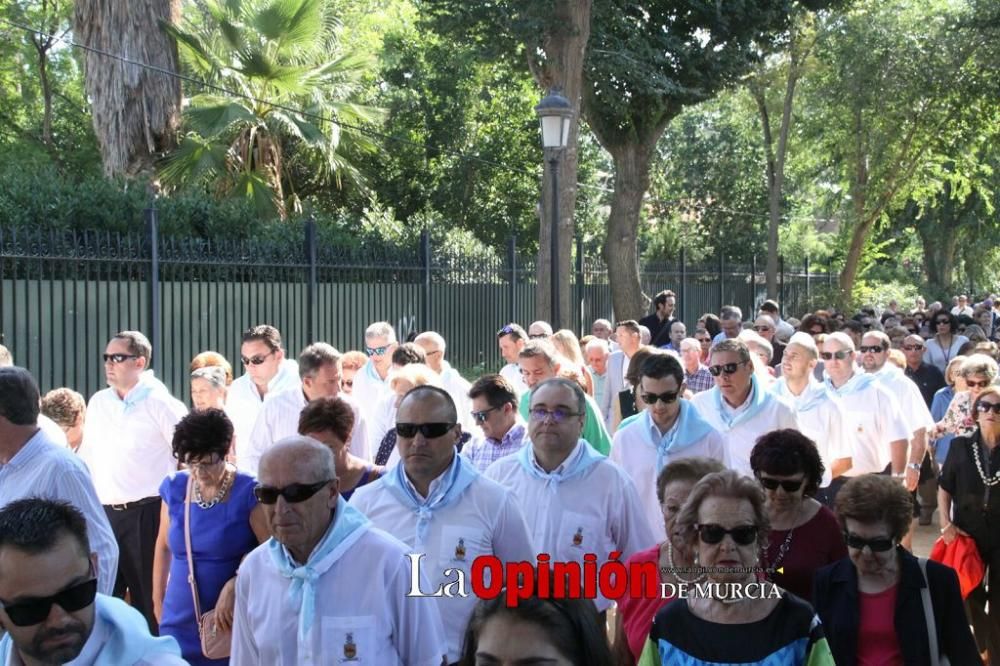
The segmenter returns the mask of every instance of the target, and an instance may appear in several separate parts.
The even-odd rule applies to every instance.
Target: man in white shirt
[[[153,638],[142,615],[120,600],[99,593],[95,575],[99,555],[90,551],[86,520],[76,508],[63,502],[37,498],[15,501],[0,510],[0,627],[7,632],[0,641],[0,663],[7,666],[45,664],[111,664],[123,666],[179,666],[184,664],[177,641],[172,637]]]
[[[724,463],[725,457],[725,444],[723,438],[698,412],[689,402],[681,397],[685,390],[684,373],[678,360],[669,354],[656,353],[644,361],[641,368],[639,391],[646,408],[637,418],[619,429],[614,436],[610,458],[629,474],[636,486],[648,523],[658,542],[666,539],[662,509],[656,493],[656,479],[664,466],[678,459],[698,456],[712,458]]]
[[[606,319],[600,318],[593,321],[591,332],[594,337],[600,339],[607,341],[610,341],[612,332],[611,322]]]
[[[598,404],[606,426],[609,430],[614,421],[613,403],[618,400],[618,393],[628,387],[625,377],[629,366],[629,361],[641,345],[641,333],[638,322],[634,320],[619,321],[615,330],[615,336],[620,349],[612,353],[608,356],[606,387],[602,402]]]
[[[772,390],[795,409],[801,432],[812,440],[816,445],[825,469],[816,498],[828,506],[832,505],[834,495],[828,492],[831,482],[836,480],[851,467],[852,442],[846,429],[846,415],[838,399],[834,397],[824,384],[815,380],[813,373],[818,361],[819,353],[813,337],[803,332],[797,332],[791,336],[783,356],[781,378],[772,386]]]
[[[119,546],[119,568],[114,595],[123,598],[127,588],[132,603],[146,618],[152,633],[158,633],[152,602],[152,572],[155,543],[159,528],[160,506],[159,486],[164,478],[179,467],[171,449],[174,428],[187,411],[184,405],[174,398],[148,367],[152,352],[148,339],[139,331],[122,331],[110,340],[103,356],[108,388],[93,395],[88,405],[83,442],[78,452],[90,469],[98,496],[104,507]]]
[[[579,385],[569,380],[558,378],[541,382],[532,390],[529,429],[531,445],[523,447],[517,454],[500,459],[487,470],[486,475],[512,491],[527,520],[537,552],[550,554],[552,562],[576,562],[582,565],[584,554],[596,554],[598,569],[612,552],[619,552],[623,561],[639,550],[651,547],[657,541],[646,520],[634,483],[622,469],[598,453],[581,438],[585,413],[585,394]],[[612,603],[606,598],[596,600],[598,611],[605,611]]]
[[[414,554],[422,555],[420,564],[430,583],[427,595],[456,579],[456,570],[465,571],[465,580],[471,580],[471,565],[478,556],[495,556],[503,562],[534,562],[536,554],[522,512],[510,491],[484,476],[456,449],[461,433],[456,407],[447,391],[431,386],[418,386],[405,394],[395,416],[401,462],[379,480],[358,489],[351,498],[351,504],[367,516],[375,526],[402,540]],[[448,664],[459,660],[465,630],[477,601],[475,596],[436,597],[444,627],[448,646]]]
[[[715,387],[694,396],[692,402],[703,418],[722,434],[726,442],[726,466],[744,475],[753,476],[750,460],[750,454],[758,438],[762,435],[773,430],[786,428],[799,429],[794,409],[758,384],[748,346],[738,339],[727,339],[714,345],[711,352],[709,369],[715,380]]]
[[[234,381],[227,391],[225,411],[233,423],[237,447],[248,442],[264,401],[276,394],[298,387],[300,383],[298,370],[294,361],[286,359],[280,332],[274,326],[258,325],[248,329],[242,336],[241,357],[245,373]]]
[[[713,338],[712,343],[714,345],[727,339],[733,339],[737,338],[742,330],[742,312],[740,308],[734,305],[725,305],[720,310],[720,319],[721,331]]]
[[[539,320],[531,323],[528,329],[528,335],[529,339],[548,339],[552,337],[553,333],[552,327],[547,321]]]
[[[472,384],[467,380],[445,360],[446,344],[444,338],[436,332],[428,331],[415,336],[414,343],[424,350],[426,358],[425,363],[441,377],[442,385],[452,398],[456,406],[460,423],[466,431],[471,432],[475,435],[479,434],[478,426],[471,419],[471,406],[468,394]]]
[[[499,372],[511,385],[519,396],[530,390],[522,377],[518,361],[519,354],[528,340],[528,335],[522,327],[515,323],[510,323],[499,330],[496,335],[498,344],[503,360],[507,362],[505,366]]]
[[[607,390],[607,371],[608,359],[611,352],[609,344],[606,340],[595,337],[586,344],[584,352],[588,365],[592,373],[594,388],[594,398],[598,405],[604,404]]]
[[[840,401],[846,415],[848,432],[853,434],[852,466],[842,477],[843,481],[862,474],[883,472],[891,465],[892,474],[905,479],[910,491],[917,486],[918,471],[905,468],[911,430],[903,418],[898,401],[876,376],[859,371],[854,364],[855,347],[850,337],[840,331],[827,335],[822,353],[827,377],[825,384]],[[828,492],[835,494],[835,482]]]
[[[88,551],[97,553],[97,574],[100,591],[106,595],[113,592],[117,574],[118,546],[104,510],[98,498],[89,472],[83,462],[64,447],[52,442],[37,425],[39,391],[34,379],[27,370],[17,367],[0,368],[0,447],[0,508],[20,499],[32,497],[66,501],[83,514],[88,524],[90,543]]]
[[[236,461],[239,470],[256,476],[260,459],[264,452],[277,441],[297,434],[300,413],[310,401],[323,397],[341,397],[354,410],[355,422],[349,445],[350,452],[366,461],[372,459],[366,421],[354,398],[340,392],[340,369],[341,353],[327,343],[316,343],[302,350],[299,356],[297,365],[301,380],[300,387],[278,393],[265,403],[248,441],[242,444],[237,440]]]
[[[393,353],[399,345],[393,328],[388,322],[377,322],[370,325],[365,332],[365,352],[369,360],[355,375],[352,396],[368,417],[374,419],[376,415],[372,412],[384,396],[391,393],[388,383]]]
[[[958,296],[958,303],[951,309],[951,313],[956,316],[966,315],[967,316],[972,317],[974,313],[974,308],[969,304],[967,295],[963,294],[963,295]]]
[[[358,663],[382,666],[440,666],[448,648],[437,604],[432,598],[408,597],[411,587],[411,566],[406,545],[379,529],[340,497],[332,452],[321,443],[299,436],[280,441],[265,453],[260,463],[260,483],[255,492],[263,507],[273,537],[245,557],[237,579],[231,663],[246,666]],[[428,589],[427,580],[418,580],[421,589]]]

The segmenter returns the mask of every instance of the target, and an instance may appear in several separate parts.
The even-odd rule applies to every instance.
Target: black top
[[[857,570],[849,557],[816,571],[813,601],[827,636],[837,666],[853,666],[856,662],[860,612]],[[954,665],[982,663],[966,618],[957,576],[953,568],[928,560],[926,569],[940,652]],[[905,665],[926,666],[931,663],[928,637],[921,592],[925,585],[918,559],[899,546],[900,573],[894,618],[894,625]]]
[[[778,367],[781,363],[783,359],[783,354],[786,346],[786,344],[776,339],[772,339],[770,342],[773,352],[770,364],[771,367]]]
[[[934,365],[922,362],[916,370],[912,370],[908,365],[905,369],[905,374],[917,384],[928,408],[931,407],[935,393],[946,385],[946,383],[943,373]]]
[[[657,339],[662,336],[664,340],[663,344],[669,343],[669,324],[677,319],[673,317],[661,321],[655,312],[641,319],[638,323],[642,326],[644,326],[650,330],[651,338],[650,344],[654,346],[659,346]]]
[[[1000,485],[987,489],[976,466],[973,450],[974,445],[980,447],[980,457],[985,475],[989,478],[1000,469],[1000,445],[988,454],[986,447],[981,442],[979,429],[970,437],[959,436],[953,439],[939,479],[939,486],[951,495],[953,504],[953,523],[973,537],[982,552],[987,553],[1000,544]]]

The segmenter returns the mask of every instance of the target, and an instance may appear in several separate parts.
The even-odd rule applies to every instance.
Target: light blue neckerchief
[[[758,414],[774,398],[766,391],[760,389],[755,375],[751,375],[751,391],[748,399],[749,403],[747,408],[731,417],[727,413],[721,392],[717,386],[712,388],[713,398],[718,413],[727,430],[731,430],[742,423],[749,420]]]
[[[138,405],[145,401],[154,390],[160,387],[166,388],[156,379],[152,370],[148,370],[142,373],[138,382],[122,399],[124,406],[124,413],[128,413]]]
[[[865,389],[878,381],[875,375],[862,372],[855,372],[855,374],[839,389],[834,386],[831,380],[828,376],[824,379],[824,384],[833,394],[841,397],[848,396]]]
[[[363,369],[370,379],[376,383],[376,385],[381,384],[385,384],[388,379],[388,374],[385,380],[384,378],[380,377],[373,363],[370,359],[363,367]]]
[[[456,450],[449,468],[443,475],[440,482],[427,498],[422,498],[413,489],[405,476],[404,464],[398,463],[383,479],[381,484],[403,504],[413,509],[418,515],[414,548],[421,548],[425,542],[434,511],[444,508],[453,503],[480,474],[473,464],[469,462],[466,456],[459,455]]]
[[[533,447],[530,443],[519,450],[516,455],[518,461],[524,470],[532,477],[545,481],[548,488],[553,494],[557,493],[560,484],[582,474],[591,466],[607,458],[598,452],[585,439],[579,439],[575,448],[565,462],[567,468],[561,473],[546,473],[536,464]]]
[[[679,451],[696,443],[712,433],[714,429],[687,400],[680,399],[680,411],[673,427],[664,435],[655,440],[652,433],[659,430],[652,421],[649,410],[644,410],[639,420],[650,444],[655,447],[657,452],[656,467],[657,475],[662,469],[667,455]]]
[[[300,606],[298,629],[298,640],[300,645],[308,645],[309,634],[314,624],[316,584],[321,576],[360,538],[365,534],[370,523],[367,517],[340,497],[335,510],[334,520],[321,540],[314,548],[305,564],[300,565],[295,562],[286,548],[272,537],[266,544],[272,560],[281,575],[290,579],[289,596],[293,604],[298,602]]]
[[[803,413],[817,408],[829,397],[827,385],[814,380],[810,376],[806,387],[800,395],[796,396],[788,389],[786,378],[782,377],[772,387],[773,392],[794,406],[796,412]]]

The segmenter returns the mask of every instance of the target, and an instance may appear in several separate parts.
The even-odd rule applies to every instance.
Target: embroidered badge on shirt
[[[578,529],[574,535],[572,540],[573,546],[578,547],[582,545],[583,539],[583,528],[578,526]]]
[[[466,550],[465,543],[463,538],[459,538],[458,542],[455,548],[454,555],[454,559],[457,560],[464,561],[466,556]]]
[[[353,638],[353,633],[348,632],[346,635],[346,639],[343,648],[343,654],[345,659],[351,661],[356,659],[357,653],[357,648]]]

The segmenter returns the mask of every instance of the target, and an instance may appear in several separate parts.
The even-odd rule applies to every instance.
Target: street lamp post
[[[559,286],[559,257],[558,234],[559,210],[559,193],[558,172],[560,156],[567,144],[573,112],[570,102],[560,94],[559,88],[552,88],[535,109],[540,121],[543,147],[548,153],[548,161],[551,171],[552,192],[551,209],[550,252],[551,323],[556,330],[560,327]]]

